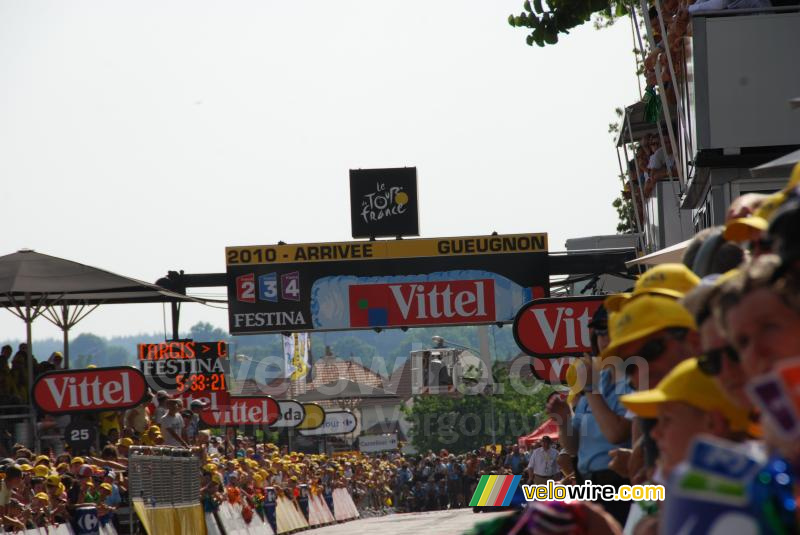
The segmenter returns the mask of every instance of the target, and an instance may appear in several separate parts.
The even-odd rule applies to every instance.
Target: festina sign
[[[357,424],[357,419],[350,411],[326,411],[324,421],[322,425],[315,429],[302,429],[298,432],[303,436],[316,436],[346,434],[355,431]]]
[[[587,297],[574,297],[535,299],[521,308],[517,314],[513,324],[513,335],[520,349],[528,355],[544,358],[553,358],[565,356],[580,356],[591,351],[590,335],[588,325],[593,315],[602,304],[606,296],[589,296]]]
[[[126,366],[118,367],[52,371],[39,376],[33,386],[33,401],[43,413],[57,414],[114,410],[122,410],[134,407],[143,402],[147,394],[147,387],[145,376],[138,369]]]

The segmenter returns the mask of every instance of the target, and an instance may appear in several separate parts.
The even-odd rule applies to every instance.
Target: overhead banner
[[[588,296],[584,297],[567,297],[543,299],[535,299],[520,309],[514,320],[513,335],[520,349],[528,355],[543,358],[555,358],[567,356],[577,357],[592,351],[588,324],[596,311],[602,304],[606,296]]]
[[[419,223],[417,189],[417,176],[416,167],[406,168],[366,169],[350,170],[350,194],[352,238],[365,238],[411,236],[419,236]]]
[[[321,426],[314,429],[300,429],[299,433],[303,436],[320,436],[346,434],[355,431],[357,424],[357,420],[354,414],[348,411],[326,411],[324,421]]]
[[[475,324],[510,323],[519,309],[533,298],[548,296],[549,276],[546,233],[469,237],[294,245],[226,247],[229,323],[231,334],[367,329]]]

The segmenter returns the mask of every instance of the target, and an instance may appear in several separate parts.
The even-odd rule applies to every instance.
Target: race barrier
[[[187,449],[160,447],[131,447],[129,453],[129,492],[133,509],[148,535],[193,535],[206,532],[206,523],[199,496],[200,482],[200,460]]]
[[[238,494],[228,496],[214,510],[204,509],[200,499],[201,473],[200,461],[190,450],[178,448],[132,446],[129,453],[129,485],[131,501],[131,525],[133,525],[133,512],[148,535],[193,535],[205,533],[211,535],[279,535],[319,526],[356,519],[361,516],[347,488],[321,489],[300,485],[296,495],[290,495],[280,487],[267,487],[263,502],[243,500]],[[116,535],[116,533],[100,531],[97,535]],[[84,535],[67,531],[63,535]]]
[[[360,515],[350,494],[345,488],[337,488],[333,490],[334,517],[338,521],[344,521],[359,518]]]
[[[223,502],[219,507],[216,513],[212,515],[219,523],[223,531],[227,535],[275,535],[269,524],[265,523],[257,514],[248,515],[249,522],[246,521],[243,514],[243,507],[239,504],[232,504],[228,502]],[[209,534],[213,533],[213,529],[218,529],[215,525],[214,527],[208,530]]]

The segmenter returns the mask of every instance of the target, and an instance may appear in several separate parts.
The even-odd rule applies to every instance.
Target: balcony
[[[790,101],[800,95],[800,71],[797,67],[797,52],[800,48],[800,6],[761,10],[726,10],[695,14],[691,20],[691,37],[684,38],[683,82],[679,85],[680,100],[684,103],[678,125],[689,165],[685,167],[688,182],[681,207],[695,209],[695,218],[702,215],[712,224],[719,224],[721,211],[710,206],[723,206],[739,194],[749,191],[775,191],[786,177],[749,183],[752,179],[748,169],[790,152],[800,146],[800,112],[791,110]]]

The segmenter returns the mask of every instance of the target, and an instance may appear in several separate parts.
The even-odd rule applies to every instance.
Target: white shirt
[[[161,419],[160,424],[165,445],[174,446],[182,446],[181,442],[174,438],[171,433],[167,431],[171,429],[179,438],[182,434],[183,428],[183,418],[178,412],[172,416],[168,414]]]
[[[556,461],[558,454],[555,448],[551,447],[547,450],[542,447],[536,449],[532,452],[528,466],[528,468],[532,470],[535,475],[544,476],[551,476],[557,474],[558,471]]]

